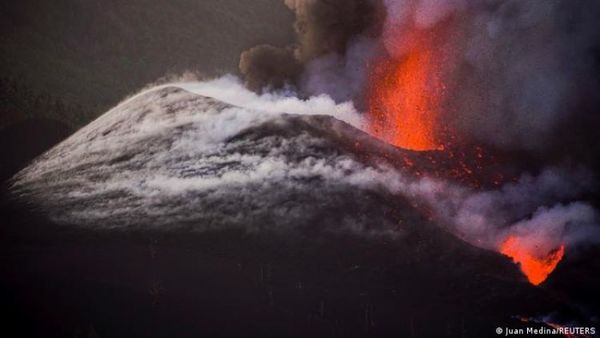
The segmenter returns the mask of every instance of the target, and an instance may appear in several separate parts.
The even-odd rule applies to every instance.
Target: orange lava
[[[513,261],[520,266],[521,271],[525,274],[530,283],[537,286],[547,279],[547,278],[554,270],[564,255],[565,248],[563,244],[558,248],[551,251],[543,257],[538,256],[520,242],[519,238],[515,236],[510,236],[500,245],[500,252],[505,255],[512,258]]]
[[[442,148],[442,143],[439,138],[440,130],[440,118],[446,85],[445,81],[452,63],[448,60],[451,41],[444,30],[446,25],[435,28],[425,29],[414,28],[398,37],[399,42],[405,51],[400,57],[386,56],[375,62],[371,69],[368,94],[369,128],[372,134],[390,143],[403,148],[418,151],[433,150]]]

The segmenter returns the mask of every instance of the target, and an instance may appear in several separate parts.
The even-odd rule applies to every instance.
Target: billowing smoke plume
[[[289,0],[285,2],[296,14],[297,45],[280,48],[260,46],[242,54],[241,70],[251,89],[281,86],[286,83],[295,85],[300,93],[307,96],[326,93],[337,101],[352,100],[363,109],[369,72],[383,55],[400,58],[412,49],[410,35],[416,31],[436,30],[453,32],[450,43],[447,58],[438,62],[449,70],[444,78],[443,125],[450,125],[453,133],[472,141],[506,149],[532,151],[546,155],[550,153],[590,159],[590,153],[568,148],[579,142],[593,143],[588,146],[600,149],[593,135],[594,127],[600,123],[597,112],[600,106],[600,99],[595,94],[600,87],[598,83],[600,31],[596,18],[600,15],[600,4],[593,2],[554,1],[446,0],[415,0],[349,1]]]
[[[297,38],[296,44],[292,46],[276,47],[268,45],[260,45],[242,53],[240,61],[240,69],[249,87],[254,90],[258,91],[264,88],[276,88],[288,84],[298,85],[306,89],[303,93],[311,95],[326,93],[340,100],[353,99],[346,88],[363,82],[362,72],[370,56],[371,43],[367,37],[376,34],[376,7],[372,0],[341,0],[325,1],[303,0],[285,0],[285,4],[296,14],[294,26]]]
[[[600,5],[596,2],[548,1],[513,1],[491,2],[487,1],[468,8],[461,62],[458,66],[455,84],[450,99],[458,129],[478,139],[506,148],[542,151],[546,148],[554,152],[558,151],[556,145],[568,152],[577,152],[576,146],[583,148],[593,145],[582,143],[582,132],[586,131],[584,126],[591,123],[598,125],[598,97],[592,93],[598,90],[598,60],[597,49],[600,45],[600,31],[597,18],[600,13]],[[559,141],[557,134],[563,127],[561,136]]]
[[[387,15],[381,40],[390,54],[400,56],[412,47],[405,37],[408,31],[433,29],[437,26],[446,25],[457,31],[451,53],[453,57],[450,74],[446,79],[445,123],[453,123],[454,132],[468,136],[477,141],[508,149],[543,151],[547,149],[554,152],[592,139],[581,133],[590,131],[586,126],[599,124],[598,111],[600,102],[596,93],[600,87],[598,81],[600,37],[600,26],[596,18],[600,15],[600,6],[597,2],[493,0],[468,1],[460,0],[384,0]],[[574,126],[580,135],[573,135]],[[569,149],[572,154],[578,149]],[[560,133],[560,141],[555,137]]]
[[[261,45],[248,50],[242,53],[239,66],[240,70],[245,76],[247,86],[255,91],[259,91],[266,87],[275,88],[282,88],[288,83],[297,81],[301,68],[300,63],[295,59],[293,50],[290,48],[279,48],[268,45]]]

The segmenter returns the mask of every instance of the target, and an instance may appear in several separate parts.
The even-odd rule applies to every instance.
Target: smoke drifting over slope
[[[485,8],[478,11],[469,22],[463,55],[464,59],[458,74],[459,84],[451,101],[454,110],[459,114],[458,127],[478,139],[489,141],[498,146],[531,150],[542,150],[550,143],[556,143],[555,137],[562,124],[572,121],[577,124],[593,122],[591,114],[597,116],[598,99],[590,95],[590,90],[598,91],[598,78],[589,75],[597,73],[598,59],[594,59],[593,49],[598,48],[600,40],[597,18],[600,13],[600,7],[597,2],[554,1],[550,2],[522,1],[510,1],[501,4],[493,10]],[[563,141],[576,146],[581,139],[576,134]]]
[[[15,178],[13,193],[42,207],[58,222],[99,228],[140,229],[151,227],[165,232],[186,227],[198,231],[236,227],[254,231],[260,229],[287,231],[297,229],[354,233],[361,236],[401,237],[406,230],[404,222],[414,225],[423,212],[459,237],[478,247],[494,250],[509,236],[518,236],[530,253],[543,257],[558,245],[577,246],[598,241],[597,214],[593,207],[580,198],[596,188],[588,171],[569,168],[551,168],[536,177],[527,175],[496,190],[477,190],[439,179],[417,176],[395,162],[396,156],[408,156],[419,165],[427,162],[426,156],[396,149],[380,142],[352,126],[361,127],[364,123],[351,104],[337,105],[328,97],[315,97],[305,101],[282,94],[257,95],[247,90],[232,76],[205,82],[181,83],[154,88],[130,98],[47,153]]]
[[[167,231],[184,226],[192,226],[195,230],[220,229],[228,227],[245,227],[249,230],[264,227],[292,229],[298,224],[310,224],[310,219],[325,211],[314,206],[333,204],[337,194],[357,195],[351,187],[378,184],[369,180],[371,170],[336,148],[326,134],[337,131],[345,135],[351,127],[331,118],[285,115],[267,110],[258,111],[239,107],[172,87],[162,87],[131,98],[89,125],[49,152],[17,178],[16,190],[36,201],[57,221],[96,227],[135,228],[145,226]],[[331,227],[350,229],[366,223],[358,221],[366,215],[363,209],[356,217],[347,217],[340,222],[331,222]],[[334,109],[332,101],[314,101],[314,105]],[[248,102],[249,105],[264,105],[268,102],[279,103],[265,98],[263,102]],[[384,230],[389,220],[380,217],[378,222]],[[294,111],[295,102],[279,102]],[[200,91],[207,84],[187,84]],[[310,102],[303,107],[306,114],[311,107]],[[218,80],[211,89],[218,92]],[[345,107],[340,107],[340,116],[344,115]]]

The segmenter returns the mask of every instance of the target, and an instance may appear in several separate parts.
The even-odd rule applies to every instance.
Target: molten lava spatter
[[[564,256],[565,247],[562,245],[558,248],[551,251],[543,257],[540,257],[534,253],[515,236],[510,236],[500,245],[500,252],[505,255],[512,258],[515,263],[519,265],[521,270],[525,275],[531,284],[538,285],[545,281],[549,275],[553,272],[557,265]]]
[[[375,62],[370,74],[368,101],[370,133],[392,144],[406,149],[420,151],[442,149],[442,143],[439,138],[440,126],[440,118],[446,85],[445,83],[451,63],[448,59],[452,54],[450,45],[452,40],[444,30],[447,26],[443,26],[426,29],[415,28],[398,37],[398,44],[402,45],[404,52],[399,56],[386,56]]]
[[[481,147],[472,147],[444,123],[450,121],[451,102],[447,88],[459,88],[453,81],[454,71],[457,66],[457,53],[461,50],[460,21],[453,18],[427,28],[419,27],[413,23],[399,29],[392,42],[393,49],[386,44],[386,53],[374,61],[370,68],[367,96],[369,133],[389,143],[408,150],[419,151],[444,150],[443,152],[429,152],[415,158],[402,157],[400,165],[411,170],[416,177],[423,175],[452,179],[479,188],[483,186],[498,186],[511,177],[503,172],[491,172],[496,165],[493,157],[485,155]],[[564,244],[540,257],[538,248],[533,249],[516,236],[510,236],[497,248],[501,253],[512,258],[533,286],[541,284],[554,270],[564,254]]]

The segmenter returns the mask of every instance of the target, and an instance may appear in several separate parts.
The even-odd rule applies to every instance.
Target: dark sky
[[[178,74],[188,70],[195,70],[208,75],[236,71],[241,51],[260,43],[287,44],[293,39],[292,25],[293,15],[280,0],[178,0],[162,1],[140,0],[20,0],[0,2],[0,77],[16,77],[20,82],[35,91],[42,91],[99,112],[111,106],[128,94],[144,85],[170,73]]]

